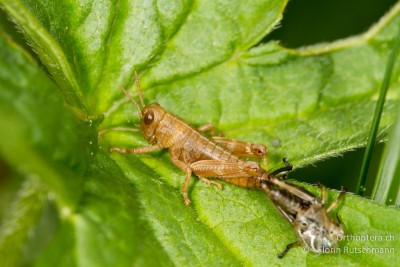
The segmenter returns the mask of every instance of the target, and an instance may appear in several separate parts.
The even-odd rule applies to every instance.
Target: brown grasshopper
[[[138,76],[135,70],[135,79],[139,94],[139,97],[142,108],[139,105],[128,92],[122,88],[121,89],[136,107],[140,118],[140,126],[145,139],[151,144],[150,146],[134,148],[120,148],[116,147],[110,148],[110,152],[129,153],[138,154],[150,152],[167,148],[170,154],[172,162],[187,175],[182,188],[182,192],[185,204],[190,206],[190,202],[187,192],[192,173],[208,185],[213,184],[222,190],[222,186],[217,182],[211,181],[206,177],[212,177],[225,180],[258,176],[261,169],[258,162],[246,161],[240,157],[265,158],[268,149],[263,145],[249,143],[232,139],[220,137],[215,137],[208,138],[203,135],[204,131],[213,130],[213,126],[209,124],[199,128],[195,129],[182,119],[168,112],[156,102],[149,105],[145,105],[142,96]]]
[[[323,253],[331,251],[331,249],[336,247],[338,239],[344,234],[343,226],[335,221],[327,214],[331,211],[339,204],[345,193],[343,189],[336,200],[333,201],[325,210],[324,205],[326,201],[326,187],[321,185],[321,199],[317,198],[308,191],[301,187],[289,183],[279,179],[272,175],[265,172],[260,176],[260,183],[262,189],[274,204],[280,213],[289,221],[300,240],[290,244],[285,248],[283,252],[277,256],[281,258],[293,247],[302,244],[309,250],[318,253]]]

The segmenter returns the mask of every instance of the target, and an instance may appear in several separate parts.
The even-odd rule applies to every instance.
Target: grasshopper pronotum
[[[126,90],[120,88],[136,107],[140,118],[141,129],[145,139],[151,144],[150,146],[134,148],[110,148],[110,152],[128,153],[139,154],[159,150],[164,148],[168,148],[172,162],[186,174],[186,178],[183,185],[182,191],[185,205],[189,205],[190,201],[187,192],[192,172],[207,184],[215,184],[219,189],[223,188],[220,184],[214,181],[210,181],[207,177],[219,178],[229,182],[229,179],[236,179],[258,177],[261,169],[258,162],[246,161],[239,157],[265,158],[267,150],[264,145],[249,143],[232,139],[220,137],[215,137],[207,138],[202,133],[207,130],[213,130],[213,126],[209,124],[199,128],[195,129],[182,119],[168,112],[156,102],[149,105],[145,105],[142,96],[138,76],[135,71],[136,86],[137,85],[141,107]],[[240,184],[242,187],[246,184]]]

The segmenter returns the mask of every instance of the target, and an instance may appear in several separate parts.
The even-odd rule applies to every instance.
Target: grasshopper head
[[[145,139],[152,143],[155,141],[155,133],[156,129],[164,115],[166,111],[157,103],[153,103],[147,106],[144,103],[143,97],[141,92],[139,80],[136,70],[134,73],[140,101],[141,107],[140,107],[139,103],[135,101],[133,97],[123,88],[121,89],[124,93],[131,101],[136,107],[141,123],[141,128]]]
[[[157,103],[152,103],[151,105],[145,106],[141,112],[141,128],[144,136],[147,141],[152,142],[155,140],[155,133],[156,129],[164,115],[166,111]]]

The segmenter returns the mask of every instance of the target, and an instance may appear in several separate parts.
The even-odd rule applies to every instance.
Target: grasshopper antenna
[[[124,93],[131,101],[136,107],[140,118],[142,119],[143,116],[140,108],[138,104],[133,98],[125,89],[121,87],[121,89]],[[136,72],[135,73],[136,75]]]
[[[141,91],[140,84],[138,76],[136,69],[134,72],[136,84],[138,89],[138,92],[141,104],[142,104],[142,107],[145,107]]]

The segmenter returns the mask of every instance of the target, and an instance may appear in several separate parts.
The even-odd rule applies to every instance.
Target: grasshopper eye
[[[151,110],[147,112],[144,116],[144,122],[146,125],[150,125],[153,121],[154,119],[154,115],[153,110],[152,112]]]

